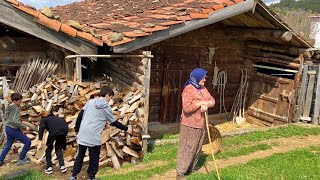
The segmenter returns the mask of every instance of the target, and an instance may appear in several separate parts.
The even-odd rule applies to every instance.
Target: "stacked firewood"
[[[53,78],[48,78],[43,82],[34,86],[27,92],[22,93],[23,99],[21,108],[22,112],[21,116],[24,124],[32,130],[25,132],[32,142],[31,149],[28,153],[31,160],[36,163],[40,163],[44,159],[46,146],[38,151],[36,149],[38,138],[38,127],[42,118],[49,112],[65,119],[68,124],[69,130],[67,137],[67,149],[64,153],[66,167],[73,166],[77,147],[76,138],[74,131],[77,115],[88,100],[97,96],[101,87],[105,84],[112,86],[112,82],[107,82],[75,83],[54,75]],[[133,128],[134,135],[130,135],[114,127],[107,125],[103,131],[102,136],[102,144],[100,158],[100,165],[110,165],[117,169],[123,161],[128,161],[135,162],[142,157],[142,147],[141,132],[143,127],[144,115],[144,96],[141,90],[133,90],[126,92],[121,92],[116,90],[114,99],[109,102],[116,117],[120,122]],[[14,144],[14,149],[21,149],[21,144]],[[57,164],[55,153],[53,151],[53,162]],[[84,160],[85,162],[89,160],[88,152]],[[47,131],[44,135],[44,137],[48,136]],[[46,138],[44,138],[44,145]]]

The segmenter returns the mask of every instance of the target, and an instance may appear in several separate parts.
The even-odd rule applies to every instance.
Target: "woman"
[[[181,123],[179,139],[179,146],[177,158],[177,179],[184,179],[184,177],[193,171],[199,159],[200,152],[203,144],[205,133],[205,112],[207,112],[208,108],[212,108],[215,104],[215,100],[210,94],[203,84],[205,84],[207,71],[201,68],[197,68],[192,71],[190,75],[190,79],[186,83],[182,95],[182,106]]]

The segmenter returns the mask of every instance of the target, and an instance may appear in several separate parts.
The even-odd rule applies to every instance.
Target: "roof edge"
[[[246,0],[246,1],[230,6],[224,8],[211,13],[207,19],[205,19],[190,21],[180,24],[172,26],[166,30],[156,32],[149,36],[136,39],[136,40],[131,42],[113,47],[113,51],[116,53],[126,53],[142,48],[161,41],[180,35],[188,32],[220,21],[249,11],[255,8],[255,0]]]

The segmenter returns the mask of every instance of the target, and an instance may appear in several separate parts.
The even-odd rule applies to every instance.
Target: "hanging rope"
[[[217,93],[220,94],[220,112],[218,113],[222,113],[223,110],[226,114],[227,112],[225,105],[225,96],[224,98],[225,92],[225,88],[227,81],[227,74],[226,70],[222,70],[224,71],[220,71],[218,75],[218,89]]]

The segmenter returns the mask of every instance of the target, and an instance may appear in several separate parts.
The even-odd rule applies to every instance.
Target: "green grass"
[[[179,134],[164,134],[162,138],[160,139],[175,139],[179,138]]]
[[[307,148],[295,150],[284,154],[276,154],[264,159],[253,160],[246,164],[242,165],[225,168],[220,170],[221,179],[226,180],[262,180],[269,179],[276,180],[280,179],[291,180],[304,180],[315,180],[319,179],[320,175],[320,160],[320,146]],[[212,179],[217,179],[216,172],[212,172],[207,174],[196,173],[187,178],[193,180]]]
[[[0,178],[2,180],[10,179],[11,180],[48,180],[52,179],[52,177],[44,174],[38,171],[34,170],[23,170],[16,172],[13,176],[11,171],[10,175],[5,175],[1,177]]]
[[[149,178],[157,174],[160,175],[171,169],[174,169],[176,165],[176,163],[175,162],[171,162],[167,164],[166,165],[158,166],[146,169],[138,170],[134,171],[124,174],[113,175],[103,176],[99,177],[102,179],[109,180],[117,180],[122,179],[131,180],[135,180],[139,179],[140,180],[144,180]]]
[[[237,149],[227,151],[225,152],[219,153],[215,156],[219,159],[227,159],[233,157],[241,156],[246,155],[259,151],[268,150],[268,149],[272,149],[272,146],[267,144],[256,144],[258,145],[254,145],[246,147],[242,147]]]
[[[222,143],[222,147],[227,147],[235,145],[243,145],[252,142],[257,142],[269,139],[284,138],[288,138],[294,136],[300,136],[319,135],[320,133],[320,127],[313,127],[311,128],[303,127],[295,125],[288,125],[290,126],[273,129],[267,130],[268,131],[255,132],[247,134],[236,136],[231,137],[223,139]]]
[[[157,160],[168,161],[172,161],[170,160],[176,159],[178,146],[178,143],[173,143],[175,144],[170,144],[158,145],[153,147],[149,147],[149,148],[148,152],[144,155],[143,162],[151,162]]]

